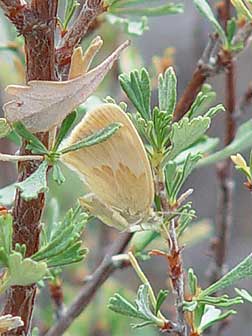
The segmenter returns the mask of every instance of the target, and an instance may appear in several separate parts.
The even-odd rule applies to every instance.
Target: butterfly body
[[[103,104],[88,113],[73,131],[68,141],[70,145],[75,143],[112,123],[117,122],[121,124],[121,128],[110,138],[104,142],[64,155],[63,160],[68,166],[78,172],[87,185],[91,192],[91,196],[87,195],[81,199],[81,203],[85,206],[94,214],[107,224],[125,229],[130,226],[144,220],[150,216],[151,208],[154,198],[154,189],[152,173],[149,161],[142,142],[134,126],[126,113],[114,104]]]

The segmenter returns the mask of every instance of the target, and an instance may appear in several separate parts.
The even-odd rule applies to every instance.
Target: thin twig
[[[213,245],[214,261],[210,274],[210,282],[212,283],[218,280],[223,274],[227,255],[228,245],[230,238],[230,231],[232,223],[232,192],[233,188],[232,165],[230,159],[228,159],[217,167],[217,171],[218,181],[219,179],[220,193],[218,207],[216,234],[215,244]],[[236,130],[236,120],[235,116],[236,100],[236,88],[235,84],[236,76],[236,66],[234,58],[231,52],[226,54],[227,64],[226,63],[225,85],[225,103],[226,107],[225,136],[225,147],[234,139]],[[227,22],[230,18],[231,14],[231,5],[230,0],[225,0],[224,4],[225,14],[223,18],[225,28],[227,26]]]
[[[180,336],[187,336],[187,325],[184,314],[183,310],[184,294],[184,277],[183,264],[181,250],[179,246],[176,231],[176,218],[170,220],[167,235],[169,247],[169,253],[167,256],[169,267],[169,273],[172,285],[175,295],[176,301],[177,323],[179,327],[179,331],[176,333]],[[171,210],[169,205],[167,199],[165,191],[165,187],[162,176],[160,172],[156,174],[156,192],[160,199],[162,209],[166,214]]]
[[[106,10],[103,3],[103,0],[86,0],[79,14],[71,28],[67,32],[61,40],[58,47],[56,51],[56,61],[58,69],[58,73],[60,74],[61,78],[65,79],[68,74],[69,69],[71,60],[71,56],[76,45],[78,45],[83,37],[87,34],[88,29],[98,16]]]
[[[115,255],[122,253],[128,244],[132,236],[131,232],[124,234],[112,245],[110,250],[105,257],[100,265],[91,276],[92,280],[86,283],[80,291],[80,292],[68,309],[65,312],[60,319],[46,334],[46,336],[61,336],[78,316],[83,312],[90,302],[98,290],[102,285],[111,275],[118,268],[118,264],[116,265],[113,263],[112,258]],[[123,267],[123,263],[121,266]]]
[[[44,157],[40,155],[12,155],[0,153],[0,161],[13,162],[15,162],[20,161],[18,162],[25,161],[40,161],[44,159]]]
[[[191,79],[179,100],[174,114],[174,121],[177,121],[185,115],[191,106],[196,97],[205,81],[210,78],[220,73],[225,71],[230,64],[229,54],[230,56],[231,54],[233,59],[238,55],[240,51],[235,51],[231,53],[226,53],[222,48],[217,35],[210,35],[209,40],[200,60],[199,60],[196,68]],[[234,37],[233,43],[242,43],[245,47],[248,43],[252,35],[252,23],[247,23],[242,27],[240,28]]]

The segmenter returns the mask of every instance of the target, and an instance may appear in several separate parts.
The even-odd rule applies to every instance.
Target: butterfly
[[[95,108],[86,114],[82,120],[73,130],[67,142],[71,145],[114,122],[118,122],[121,126],[117,132],[107,140],[88,148],[83,148],[77,151],[65,154],[62,159],[67,166],[78,173],[89,189],[90,193],[80,198],[80,203],[94,215],[106,224],[117,228],[121,230],[127,230],[131,231],[132,227],[147,221],[152,215],[152,206],[154,199],[154,185],[151,167],[142,141],[132,122],[126,113],[118,105],[106,103]]]

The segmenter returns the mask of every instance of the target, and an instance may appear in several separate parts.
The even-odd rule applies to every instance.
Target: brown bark
[[[25,20],[22,21],[23,25],[17,26],[23,34],[25,38],[26,66],[26,75],[27,81],[35,79],[46,80],[55,80],[54,67],[54,33],[56,21],[57,4],[57,0],[49,1],[33,0],[30,8],[18,8],[18,15],[23,18],[25,12]],[[17,190],[13,210],[13,246],[17,243],[27,245],[26,256],[30,256],[36,252],[39,246],[40,224],[40,220],[44,206],[45,196],[42,192],[37,199],[30,201],[26,201],[21,198],[19,190]],[[8,336],[19,335],[25,335],[29,333],[36,291],[36,285],[29,286],[14,286],[8,290],[7,295],[6,302],[3,313],[21,317],[24,322],[24,326],[14,331],[9,332],[4,335]],[[29,162],[20,162],[18,166],[18,180],[21,181],[30,176],[38,167],[38,162],[27,161]],[[15,11],[8,11],[7,15],[14,23],[18,24],[19,17],[15,16]],[[48,133],[42,133],[37,136],[46,145],[48,145]],[[25,149],[26,145],[24,141],[20,150],[21,156],[30,153]],[[13,5],[13,0],[10,5]]]

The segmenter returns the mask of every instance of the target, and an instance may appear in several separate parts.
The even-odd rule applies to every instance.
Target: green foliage
[[[74,209],[70,209],[66,214],[63,221],[49,223],[44,229],[43,239],[40,247],[39,251],[32,256],[33,260],[38,261],[46,261],[48,267],[57,267],[74,263],[81,261],[84,258],[88,251],[87,249],[82,247],[81,235],[84,229],[86,224],[89,217],[86,213],[82,211],[81,207],[78,204]]]
[[[0,139],[5,137],[10,134],[11,130],[11,128],[7,122],[8,121],[4,118],[0,118]]]
[[[24,139],[28,142],[27,149],[31,150],[33,154],[47,154],[48,152],[47,148],[44,145],[36,136],[26,129],[26,128],[21,122],[17,122],[13,125],[15,130],[15,131],[20,137]]]
[[[34,199],[36,199],[40,193],[45,192],[48,190],[47,183],[47,178],[46,176],[48,168],[48,163],[47,161],[43,161],[39,166],[35,172],[26,179],[24,181],[16,183],[15,185],[21,192],[21,197],[27,201]]]
[[[173,124],[171,134],[171,147],[166,157],[166,161],[172,160],[179,154],[184,150],[188,148],[203,136],[210,125],[210,121],[211,121],[209,117],[205,117],[199,116],[200,117],[194,118],[190,121],[187,117],[182,118],[182,120]]]
[[[60,20],[63,31],[66,31],[69,24],[75,12],[75,11],[79,5],[79,2],[76,0],[65,0],[65,5],[64,18],[62,22],[58,17],[59,21]]]
[[[252,255],[250,255],[247,257],[235,267],[225,275],[219,280],[206,289],[205,288],[201,294],[203,296],[204,296],[213,294],[230,286],[237,282],[237,281],[245,278],[252,277]]]
[[[121,126],[119,123],[114,123],[94,133],[73,145],[60,148],[60,145],[70,130],[76,118],[76,112],[72,112],[69,116],[66,117],[61,126],[57,136],[52,150],[48,150],[36,136],[26,129],[26,127],[20,122],[15,123],[15,130],[17,134],[28,142],[27,149],[31,150],[33,154],[45,154],[45,160],[41,163],[36,171],[23,181],[16,183],[15,187],[21,190],[21,197],[27,200],[36,199],[41,192],[45,192],[48,190],[47,185],[47,173],[49,165],[53,165],[53,178],[58,184],[62,184],[65,180],[58,161],[59,161],[60,156],[69,152],[75,151],[85,147],[89,147],[105,141],[115,133]]]
[[[170,67],[165,71],[164,75],[162,74],[159,75],[158,82],[159,104],[159,109],[160,111],[164,111],[169,115],[173,116],[173,114],[175,109],[177,96],[177,80],[176,75],[172,67]]]
[[[54,143],[53,148],[52,150],[55,152],[57,151],[60,145],[64,139],[68,134],[75,121],[77,116],[77,112],[75,111],[74,111],[68,115],[63,121],[61,125],[58,133]]]
[[[166,190],[169,201],[169,202],[172,206],[177,201],[177,197],[185,181],[192,171],[201,157],[201,155],[197,154],[193,156],[189,154],[185,161],[182,165],[177,165],[175,161],[169,161],[166,166],[165,169],[165,174]]]
[[[12,225],[12,217],[10,214],[0,215],[0,265],[4,268],[4,272],[0,278],[0,292],[2,292],[11,286],[17,285],[24,286],[34,283],[40,280],[46,275],[47,271],[47,267],[46,263],[42,262],[36,262],[29,258],[24,258],[20,252],[13,250],[12,245],[12,232],[13,234]]]
[[[142,35],[144,31],[148,30],[148,24],[147,17],[169,15],[183,13],[183,6],[179,4],[167,3],[163,5],[157,5],[155,0],[150,0],[146,2],[142,0],[105,0],[104,5],[107,9],[108,13],[106,17],[111,24],[118,24],[125,29],[126,33],[134,35]]]
[[[157,315],[160,310],[161,307],[164,302],[169,294],[169,292],[170,291],[161,289],[158,294],[157,296],[157,300],[155,301],[157,301],[155,311],[155,315]]]
[[[81,148],[93,146],[106,140],[112,136],[121,126],[121,125],[117,123],[113,123],[108,126],[87,137],[80,141],[70,146],[65,147],[61,149],[60,150],[60,154],[64,154],[81,149]]]
[[[233,141],[223,149],[212,154],[200,160],[198,167],[213,164],[217,162],[228,158],[232,155],[237,153],[238,152],[242,152],[251,147],[252,143],[248,140],[252,139],[252,120],[249,120],[239,126],[235,137]]]
[[[195,5],[201,14],[207,18],[219,35],[222,40],[223,43],[226,47],[227,43],[227,38],[225,32],[218,21],[217,20],[214,15],[211,8],[206,0],[193,0]]]
[[[0,189],[0,204],[7,206],[13,205],[12,204],[14,200],[16,187],[15,184],[12,184]]]
[[[138,324],[134,324],[134,328],[145,327],[145,326],[154,325],[161,327],[164,325],[164,321],[155,315],[152,311],[150,306],[149,297],[149,286],[144,284],[139,287],[137,294],[137,297],[135,301],[135,304],[129,301],[123,297],[119,294],[115,294],[109,301],[108,308],[115,312],[125,316],[132,317],[145,322]],[[164,301],[167,292],[162,292],[161,297],[159,301],[159,306],[155,309],[158,313],[160,306]]]
[[[249,20],[250,21],[252,21],[252,16],[251,1],[249,0],[232,0],[232,3],[236,9],[239,16],[243,16]],[[250,8],[249,6],[250,4]]]
[[[145,68],[144,68],[139,71],[135,70],[131,72],[129,77],[125,74],[121,74],[119,77],[120,84],[128,97],[133,104],[144,120],[149,120],[151,112],[150,110],[151,92],[151,87],[149,74]]]

